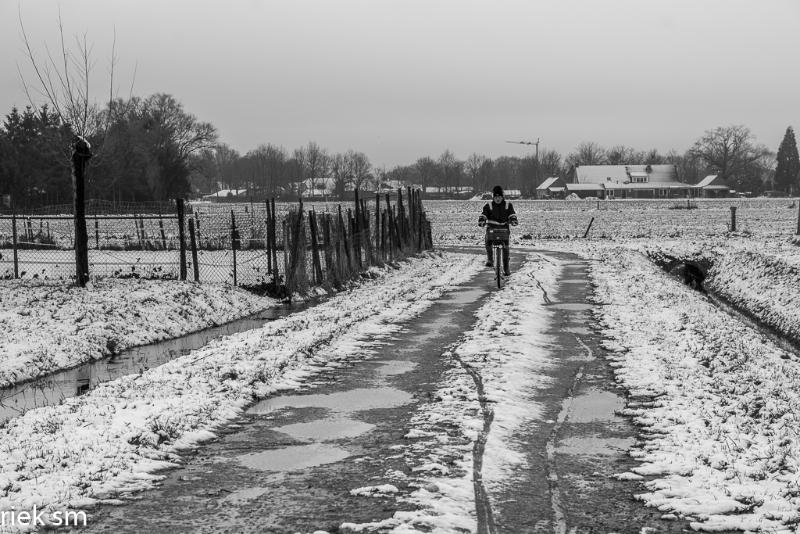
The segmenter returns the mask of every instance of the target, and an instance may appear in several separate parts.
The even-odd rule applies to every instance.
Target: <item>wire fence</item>
[[[90,274],[94,277],[129,277],[153,279],[183,279],[239,285],[261,289],[272,294],[289,295],[297,291],[306,291],[313,285],[339,286],[369,267],[432,248],[431,228],[418,192],[409,188],[404,202],[402,189],[394,196],[376,196],[374,201],[357,197],[352,207],[323,203],[276,203],[274,199],[260,203],[238,204],[184,203],[180,201],[165,203],[115,203],[88,200],[86,214]],[[71,205],[51,206],[22,214],[0,212],[0,278],[37,278],[75,280],[75,224]]]

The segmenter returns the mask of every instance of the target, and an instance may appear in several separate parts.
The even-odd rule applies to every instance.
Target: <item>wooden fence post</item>
[[[348,209],[348,219],[350,224],[353,250],[356,263],[356,268],[360,271],[362,268],[362,255],[361,222],[361,216],[359,196],[359,192],[356,188],[355,193],[354,212]]]
[[[271,235],[273,258],[273,268],[274,272],[273,276],[275,289],[277,290],[279,275],[277,255],[277,223],[276,214],[275,199],[274,197],[270,200],[271,208],[270,212],[271,220]]]
[[[238,232],[236,226],[235,217],[233,209],[231,209],[231,242],[233,265],[233,285],[236,286],[238,285],[237,272],[237,250],[239,247],[239,239]]]
[[[326,270],[326,279],[332,281],[335,286],[338,286],[338,279],[334,263],[332,242],[331,240],[330,215],[326,212],[322,217],[323,234],[324,244],[324,251]]]
[[[199,282],[199,272],[198,255],[196,238],[194,220],[191,216],[189,219],[190,244],[191,246],[192,260],[194,279],[197,282]],[[163,233],[163,227],[162,230]]]
[[[588,235],[594,220],[594,217],[592,217],[589,224],[588,225],[584,234],[583,236],[585,239]]]
[[[73,143],[72,164],[74,215],[74,240],[76,275],[76,282],[79,287],[85,287],[89,277],[88,242],[85,214],[85,169],[88,161],[92,156],[89,144],[83,138],[79,138]]]
[[[731,205],[730,210],[731,214],[730,231],[735,233],[736,229],[736,207]]]
[[[179,280],[186,280],[187,274],[186,245],[185,247],[185,206],[183,197],[176,199],[178,226],[179,256]]]
[[[311,236],[312,252],[312,260],[314,277],[313,278],[316,285],[322,284],[323,280],[320,257],[319,253],[317,235],[317,227],[316,214],[312,209],[309,214],[309,220]]]
[[[282,222],[283,253],[284,267],[284,283],[287,293],[287,297],[291,297],[290,286],[290,276],[288,251],[289,247],[287,225],[287,219],[283,217]]]
[[[194,215],[195,223],[196,237],[198,245],[199,246],[200,246],[201,240],[201,234],[200,221],[199,214],[195,209]]]
[[[166,250],[167,246],[165,233],[164,229],[163,220],[160,213],[159,216],[159,224],[160,232],[162,243],[162,250]],[[194,227],[192,218],[190,216],[189,220],[190,224],[190,228],[192,229],[192,234],[191,239],[194,240],[194,234],[193,229]]]
[[[13,257],[14,277],[15,279],[19,278],[19,272],[18,249],[18,242],[17,221],[15,212],[12,212],[12,245]]]
[[[381,218],[380,199],[380,195],[376,191],[375,212],[375,246],[376,254],[380,259],[381,263],[383,260],[381,246]]]
[[[352,274],[353,268],[353,262],[351,258],[349,243],[347,232],[347,228],[345,225],[342,212],[341,205],[338,208],[338,222],[340,237],[342,240],[344,254],[347,262],[346,267],[347,271],[344,275],[348,277]]]
[[[798,209],[797,228],[796,235],[800,235],[800,197],[798,200]]]
[[[99,244],[99,227],[98,218],[96,214],[94,217],[95,239],[96,237],[96,249],[98,250],[100,249]]]
[[[266,200],[265,203],[266,212],[265,217],[265,249],[267,257],[268,269],[268,275],[272,275],[272,255],[270,235],[270,226],[271,222],[270,211],[270,207],[269,200]]]

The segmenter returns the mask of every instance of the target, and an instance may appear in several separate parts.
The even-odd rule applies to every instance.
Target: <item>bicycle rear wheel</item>
[[[497,247],[497,245],[494,249],[494,261],[497,286],[499,290],[502,286],[501,268],[502,260],[502,247]]]

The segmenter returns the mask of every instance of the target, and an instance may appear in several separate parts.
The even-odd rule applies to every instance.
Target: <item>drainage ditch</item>
[[[221,337],[262,327],[266,323],[305,309],[312,304],[302,304],[282,305],[264,310],[256,314],[176,338],[128,349],[110,357],[94,361],[5,388],[0,388],[0,425],[12,418],[21,415],[31,409],[58,404],[65,399],[83,394],[99,384],[127,375],[138,374],[196,350]]]

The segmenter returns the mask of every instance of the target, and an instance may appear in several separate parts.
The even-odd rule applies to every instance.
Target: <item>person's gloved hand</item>
[[[509,218],[509,223],[513,226],[517,226],[518,224],[518,220],[516,214],[512,214]]]
[[[487,218],[483,215],[481,215],[478,220],[478,224],[480,227],[484,227],[486,224]]]

